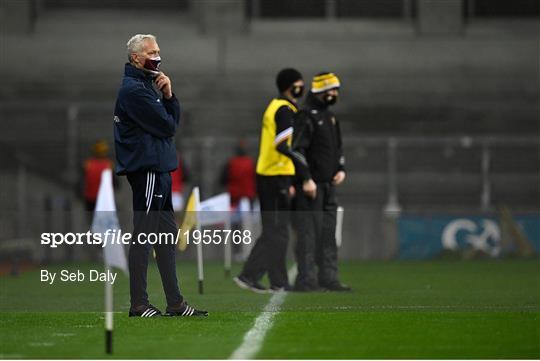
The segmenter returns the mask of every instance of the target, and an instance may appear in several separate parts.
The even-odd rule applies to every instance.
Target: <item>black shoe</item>
[[[293,289],[294,292],[317,292],[323,290],[317,285],[311,285],[300,283],[302,284],[295,284],[294,288]]]
[[[281,286],[277,286],[273,285],[275,286],[271,286],[268,291],[271,293],[288,292],[292,291],[292,287],[289,285]]]
[[[135,309],[130,309],[129,313],[129,317],[157,317],[162,315],[161,311],[152,305],[150,303],[149,305],[145,307],[141,307],[140,311]]]
[[[184,301],[178,309],[171,308],[167,308],[166,312],[163,316],[171,317],[175,316],[192,317],[205,317],[209,315],[207,311],[199,310],[196,309],[191,306],[190,306]]]
[[[329,291],[341,292],[345,292],[352,291],[352,288],[349,286],[341,283],[337,281],[338,282],[333,282],[328,284],[322,285],[323,288]]]
[[[252,281],[241,275],[233,278],[234,281],[240,288],[250,290],[256,293],[262,294],[269,293],[268,289],[267,289],[259,283],[254,281]]]

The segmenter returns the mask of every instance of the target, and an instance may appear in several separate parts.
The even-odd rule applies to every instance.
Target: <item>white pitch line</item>
[[[245,335],[242,343],[228,359],[253,359],[260,350],[262,346],[266,334],[273,324],[274,316],[280,311],[280,307],[283,303],[288,292],[279,292],[274,294],[264,308],[261,314],[256,319],[253,326]],[[296,277],[297,269],[295,264],[288,272],[288,278],[294,282],[294,278]]]
[[[31,342],[30,341],[29,346],[34,347],[50,347],[54,346],[54,343],[52,342]]]
[[[20,354],[4,354],[0,353],[0,359],[20,359],[24,358],[24,355]]]
[[[75,333],[53,333],[52,336],[61,337],[70,337],[75,336]]]

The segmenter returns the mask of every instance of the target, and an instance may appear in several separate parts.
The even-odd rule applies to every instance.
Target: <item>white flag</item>
[[[108,169],[102,172],[100,186],[98,193],[91,230],[92,233],[99,233],[103,235],[108,230],[120,232],[119,222],[117,217],[112,180],[112,171]],[[116,267],[122,270],[127,274],[128,270],[123,244],[111,243],[109,239],[107,243],[103,249],[105,265],[108,267]]]
[[[200,203],[200,207],[199,220],[201,226],[215,225],[217,224],[230,222],[230,197],[229,193],[222,193],[206,200]]]

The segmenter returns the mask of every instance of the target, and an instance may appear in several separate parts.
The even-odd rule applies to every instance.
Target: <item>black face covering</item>
[[[328,94],[323,97],[325,98],[323,98],[326,105],[334,105],[337,101],[337,96],[332,95]]]
[[[303,95],[304,91],[304,86],[293,86],[291,93],[294,98],[299,98]]]
[[[159,67],[161,63],[161,59],[159,56],[152,58],[146,59],[143,65],[143,69],[142,70],[150,74],[154,78],[158,76],[160,74]]]
[[[145,60],[144,67],[148,70],[155,71],[159,71],[159,67],[161,63],[161,59],[158,55],[158,57],[152,58],[148,58]]]

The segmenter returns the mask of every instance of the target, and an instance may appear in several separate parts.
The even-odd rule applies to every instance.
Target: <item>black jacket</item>
[[[307,162],[303,155],[296,151],[286,142],[284,137],[281,141],[276,142],[276,150],[288,157],[292,160],[295,166],[295,174],[297,178],[304,179],[309,179],[309,170]],[[293,126],[296,113],[287,106],[282,106],[277,111],[275,115],[276,129],[276,141],[279,136],[290,129],[292,130],[291,134],[294,133]],[[282,96],[279,98],[289,101],[290,100]]]
[[[153,87],[153,77],[128,63],[125,67],[125,72],[116,102],[114,114],[114,131],[116,160],[116,173],[120,175],[132,172],[144,171],[169,172],[177,168],[178,164],[174,140],[174,136],[178,126],[180,115],[180,108],[179,103],[175,96],[167,100]]]
[[[309,166],[309,171],[301,172],[296,174],[305,174],[301,180],[306,180],[311,177],[315,182],[331,182],[336,173],[341,170],[344,171],[345,161],[343,154],[341,133],[339,123],[334,115],[328,108],[328,106],[319,101],[312,93],[309,93],[304,108],[296,115],[294,123],[293,140],[293,150],[302,154],[306,159]]]

